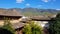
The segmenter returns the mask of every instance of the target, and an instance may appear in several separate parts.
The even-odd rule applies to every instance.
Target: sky
[[[24,8],[29,7],[36,8],[49,9],[58,9],[59,11],[60,7],[60,0],[0,0],[0,8]]]

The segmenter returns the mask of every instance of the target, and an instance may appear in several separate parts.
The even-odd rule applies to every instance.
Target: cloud
[[[49,0],[41,0],[44,2],[49,2]]]
[[[56,9],[56,10],[60,10],[60,9]]]
[[[56,1],[57,0],[41,0],[44,2]]]
[[[25,0],[16,0],[16,3],[21,3]]]
[[[38,7],[41,7],[43,5],[38,5]]]
[[[28,7],[31,5],[28,3],[25,5]]]

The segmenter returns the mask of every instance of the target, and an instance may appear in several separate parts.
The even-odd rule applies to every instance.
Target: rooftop
[[[0,17],[1,15],[4,16],[21,16],[21,14],[15,10],[8,10],[10,11],[4,10],[0,10]]]
[[[26,23],[15,23],[14,25],[13,23],[13,28],[16,29],[23,27],[25,24]]]

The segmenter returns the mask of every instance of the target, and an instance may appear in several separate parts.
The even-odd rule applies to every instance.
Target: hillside
[[[5,12],[6,11],[10,13],[14,12],[15,11],[17,11],[21,14],[27,16],[34,16],[38,15],[36,16],[43,15],[49,15],[56,14],[60,12],[60,10],[52,9],[43,9],[31,8],[23,8],[25,9],[18,8],[14,8],[6,9],[0,8],[0,12]],[[17,12],[15,12],[15,13],[16,13]]]

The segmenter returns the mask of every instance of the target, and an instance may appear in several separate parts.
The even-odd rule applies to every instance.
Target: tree
[[[58,14],[57,14],[56,18],[50,19],[55,21],[51,21],[50,23],[49,30],[50,34],[60,34],[60,13]]]
[[[36,23],[36,24],[33,22],[31,22],[30,27],[31,25],[32,34],[42,34],[43,33],[42,28],[41,26]]]
[[[30,25],[28,24],[27,23],[24,27],[23,32],[25,34],[32,34]]]
[[[23,30],[25,34],[42,34],[42,27],[37,24],[36,24],[33,22],[29,23],[27,23],[27,24],[24,28],[24,30]]]
[[[13,28],[12,29],[12,25],[9,18],[4,18],[5,20],[4,19],[4,24],[2,28],[5,29],[9,30],[10,31],[14,34],[15,32]]]
[[[2,28],[0,28],[0,34],[14,34],[12,32],[6,29]]]

